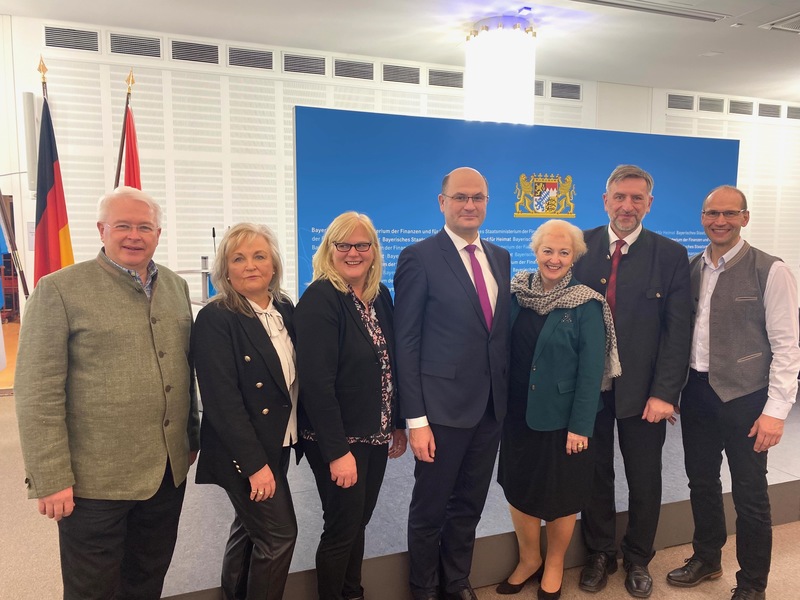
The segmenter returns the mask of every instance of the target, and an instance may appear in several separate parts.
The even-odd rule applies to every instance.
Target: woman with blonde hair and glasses
[[[348,211],[335,218],[328,228],[313,258],[313,280],[298,303],[295,315],[301,395],[300,433],[303,449],[314,474],[323,509],[324,526],[316,555],[318,590],[320,600],[363,599],[361,579],[365,529],[375,507],[388,459],[401,456],[406,449],[406,435],[398,415],[393,362],[394,358],[393,305],[388,289],[381,283],[382,269],[381,251],[374,226],[366,215]]]
[[[218,294],[198,313],[192,336],[192,348],[203,407],[201,430],[201,448],[196,477],[197,483],[213,483],[225,488],[235,512],[223,559],[221,583],[224,600],[244,599],[277,600],[282,599],[297,535],[296,517],[286,475],[292,446],[297,439],[297,382],[292,320],[293,305],[280,287],[283,270],[276,237],[267,226],[241,222],[229,229],[222,238],[212,269],[212,280]]]

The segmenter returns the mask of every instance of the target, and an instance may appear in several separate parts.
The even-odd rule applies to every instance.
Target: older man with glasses
[[[122,187],[100,199],[97,226],[103,246],[97,257],[42,277],[27,304],[21,327],[15,386],[16,404],[29,498],[37,499],[39,512],[58,522],[64,599],[75,600],[122,598],[146,600],[159,598],[175,545],[187,472],[199,449],[199,422],[188,350],[192,319],[188,286],[182,278],[152,260],[160,235],[161,209],[150,196],[134,188]]]

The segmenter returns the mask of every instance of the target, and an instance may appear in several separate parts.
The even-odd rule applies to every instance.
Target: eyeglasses
[[[359,252],[367,252],[371,248],[372,242],[361,242],[353,244],[349,243],[341,242],[331,242],[339,252],[349,252],[353,247]]]
[[[147,235],[153,234],[157,228],[152,224],[148,224],[134,225],[126,223],[120,223],[112,225],[108,223],[103,224],[108,227],[115,233],[128,234],[134,230],[138,231],[140,234]]]
[[[470,200],[472,200],[474,204],[479,205],[484,203],[488,201],[489,196],[481,193],[474,195],[470,196],[463,194],[457,194],[453,195],[441,194],[445,197],[449,198],[455,202],[459,204],[466,204]]]
[[[703,217],[709,220],[716,220],[721,214],[725,220],[732,220],[736,218],[748,210],[746,209],[742,209],[738,210],[727,210],[723,211],[713,210],[701,210]]]

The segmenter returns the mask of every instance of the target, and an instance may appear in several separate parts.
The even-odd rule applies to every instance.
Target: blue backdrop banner
[[[458,166],[472,166],[488,179],[490,200],[480,236],[507,248],[512,256],[512,272],[535,269],[535,260],[529,245],[532,232],[547,218],[564,218],[584,229],[608,223],[602,199],[608,174],[619,164],[636,164],[653,174],[655,182],[653,206],[644,221],[644,226],[684,244],[692,255],[708,243],[700,224],[701,203],[710,190],[721,184],[736,184],[739,141],[542,126],[514,125],[297,107],[295,111],[295,132],[299,294],[303,292],[312,278],[311,259],[330,221],[349,209],[368,214],[377,228],[384,257],[384,282],[391,288],[397,257],[403,248],[440,230],[444,221],[437,202],[443,176]]]

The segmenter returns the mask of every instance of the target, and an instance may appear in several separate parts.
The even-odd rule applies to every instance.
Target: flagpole
[[[46,73],[48,69],[47,68],[43,60],[43,58],[40,54],[40,62],[37,69],[41,74],[42,88],[43,96],[45,100],[48,99],[47,92]]]
[[[127,90],[125,108],[123,114],[123,125],[121,134],[115,178],[114,184],[114,188],[118,187],[121,173],[122,160],[125,148],[125,140],[127,124],[127,115],[129,108],[131,96],[132,86],[135,82],[132,69],[131,67],[128,77],[126,78]]]

